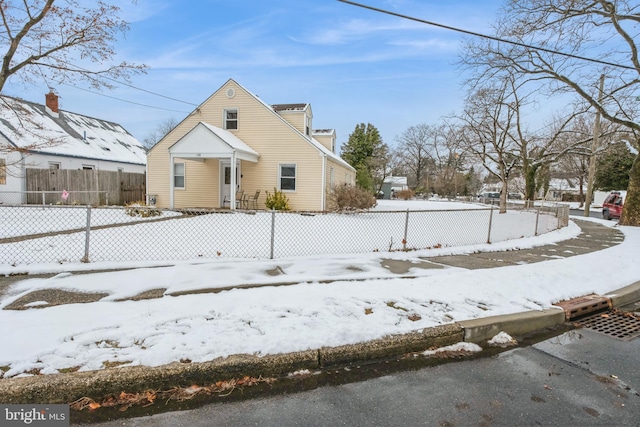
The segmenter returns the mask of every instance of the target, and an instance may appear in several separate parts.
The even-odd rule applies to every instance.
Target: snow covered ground
[[[88,268],[92,265],[73,265],[51,278],[27,278],[12,285],[0,298],[0,309],[32,291],[42,289],[61,289],[84,292],[104,292],[109,295],[97,302],[46,307],[47,301],[36,301],[32,305],[44,307],[20,311],[0,310],[2,345],[0,349],[0,372],[6,377],[23,375],[27,372],[54,373],[63,370],[92,370],[110,366],[140,365],[155,366],[186,359],[196,362],[243,353],[266,355],[354,343],[468,319],[546,308],[558,301],[591,293],[603,294],[640,280],[640,270],[635,266],[640,247],[640,229],[620,226],[626,237],[623,243],[594,253],[539,263],[473,271],[457,268],[421,269],[419,257],[534,247],[574,237],[580,233],[580,228],[571,222],[568,227],[536,237],[510,240],[490,245],[485,244],[407,252],[331,255],[286,258],[274,260],[219,260],[197,263],[181,263],[171,266],[75,275],[67,270]],[[249,289],[236,288],[218,293],[203,293],[137,301],[115,301],[153,289],[166,288],[166,293],[253,284],[268,285]],[[416,264],[406,275],[416,278],[404,278],[381,266],[385,259],[404,259]],[[29,273],[43,272],[42,266],[31,265]],[[278,282],[298,283],[290,286],[267,286]],[[592,219],[608,227],[616,223]]]

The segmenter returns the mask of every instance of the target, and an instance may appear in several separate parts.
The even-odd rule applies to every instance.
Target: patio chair
[[[258,199],[260,194],[260,190],[257,190],[254,195],[255,196],[249,197],[247,197],[246,202],[247,209],[249,209],[249,205],[251,205],[251,209],[258,210]]]
[[[237,190],[235,196],[236,209],[242,207],[243,203],[244,191],[242,190]],[[228,204],[230,205],[231,200],[231,196],[227,194],[224,198],[223,202],[223,206]]]

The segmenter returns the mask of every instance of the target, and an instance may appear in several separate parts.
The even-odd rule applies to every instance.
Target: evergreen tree
[[[360,123],[349,136],[348,142],[342,146],[341,157],[348,163],[356,169],[356,182],[359,187],[368,190],[373,190],[374,177],[379,174],[378,167],[386,162],[377,161],[386,153],[387,149],[376,127],[369,123],[368,124]]]
[[[598,159],[594,187],[604,191],[609,191],[625,189],[629,186],[629,174],[634,161],[635,157],[624,142],[619,142],[612,145],[602,157]]]

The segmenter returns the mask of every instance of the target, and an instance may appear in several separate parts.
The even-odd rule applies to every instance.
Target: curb
[[[200,363],[173,363],[157,367],[136,366],[94,371],[12,378],[0,380],[0,402],[7,404],[16,403],[70,403],[82,397],[98,399],[110,395],[116,395],[125,390],[129,393],[137,393],[149,390],[164,390],[176,387],[188,387],[194,384],[208,384],[245,376],[258,377],[283,376],[302,369],[315,370],[371,361],[441,346],[454,344],[463,340],[463,328],[455,323],[425,329],[419,332],[390,336],[363,343],[261,357],[253,355],[236,355]]]
[[[564,310],[558,307],[554,307],[540,311],[531,311],[519,313],[468,320],[459,322],[464,330],[464,342],[478,343],[489,340],[499,333],[503,331],[513,336],[517,336],[538,330],[559,325],[565,323],[566,319]]]
[[[260,357],[253,355],[235,355],[200,363],[173,363],[157,367],[146,367],[142,366],[115,368],[96,371],[66,373],[17,378],[0,379],[0,402],[5,404],[20,403],[67,404],[83,397],[99,399],[109,395],[116,395],[125,390],[129,393],[169,389],[175,387],[188,387],[194,384],[209,384],[243,376],[261,377],[279,377],[300,370],[315,370],[373,361],[401,355],[454,344],[462,341],[478,343],[488,340],[502,331],[515,336],[566,323],[565,311],[555,306],[549,309],[475,319],[426,329],[405,334],[393,335],[363,343],[283,354]],[[608,294],[614,308],[640,300],[640,281]]]

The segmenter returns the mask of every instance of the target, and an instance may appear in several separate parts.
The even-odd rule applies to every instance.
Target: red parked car
[[[602,214],[604,219],[608,220],[614,218],[620,218],[622,212],[623,206],[623,198],[619,192],[613,192],[604,200],[602,208]]]

